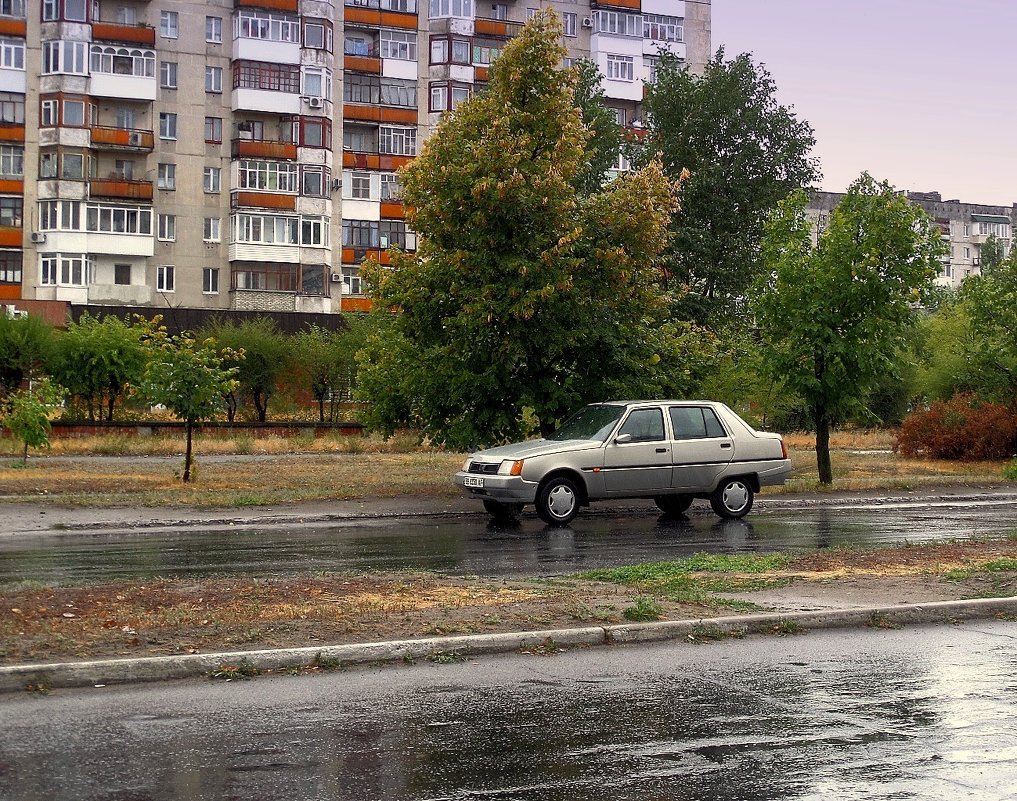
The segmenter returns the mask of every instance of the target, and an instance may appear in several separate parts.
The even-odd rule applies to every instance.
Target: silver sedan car
[[[549,525],[567,525],[590,501],[629,498],[652,498],[664,513],[682,514],[696,498],[708,499],[718,516],[737,519],[750,512],[755,494],[763,486],[784,484],[792,467],[781,435],[756,431],[727,406],[713,401],[618,401],[588,405],[570,418],[550,437],[481,450],[470,455],[454,479],[467,495],[482,501],[487,511],[495,517],[514,517],[528,504],[535,504],[538,515]]]

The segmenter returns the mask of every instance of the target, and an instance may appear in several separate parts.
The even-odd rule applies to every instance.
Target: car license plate
[[[484,478],[481,477],[467,476],[464,479],[464,486],[469,487],[482,488],[484,485]]]

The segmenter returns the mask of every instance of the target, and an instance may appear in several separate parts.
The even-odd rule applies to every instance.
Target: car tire
[[[710,503],[715,513],[722,518],[731,519],[738,519],[745,516],[752,508],[754,498],[753,489],[747,480],[743,478],[724,479],[710,496]]]
[[[574,480],[565,476],[557,476],[546,481],[539,489],[536,500],[536,509],[539,516],[546,524],[554,526],[566,526],[578,513],[581,501],[579,491]]]
[[[694,499],[692,495],[673,495],[654,496],[654,501],[657,506],[663,513],[674,515],[684,514],[691,505]]]
[[[497,520],[515,520],[523,509],[523,504],[515,503],[508,503],[492,500],[484,500],[483,505],[485,509],[491,516]]]

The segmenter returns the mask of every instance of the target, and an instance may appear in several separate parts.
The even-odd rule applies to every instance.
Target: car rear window
[[[716,414],[712,409],[705,407],[682,407],[670,407],[669,411],[675,439],[687,439],[721,437],[727,436]]]

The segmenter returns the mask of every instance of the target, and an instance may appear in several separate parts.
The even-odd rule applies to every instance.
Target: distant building
[[[941,273],[938,280],[940,284],[956,288],[969,276],[980,273],[981,247],[993,233],[1003,246],[1004,254],[1008,254],[1013,246],[1014,229],[1017,224],[1017,202],[1012,207],[967,203],[954,199],[943,201],[939,192],[906,192],[907,198],[923,209],[940,228],[950,250],[943,260]],[[814,242],[817,235],[828,226],[830,213],[845,195],[841,193],[814,191],[810,193],[808,213],[813,222]]]
[[[640,127],[644,81],[652,80],[661,49],[679,56],[692,70],[702,71],[710,56],[710,3],[667,0],[241,0],[202,2],[191,0],[1,0],[0,5],[0,301],[73,306],[327,314],[366,308],[358,266],[369,255],[385,261],[388,246],[416,248],[398,197],[397,169],[412,159],[441,116],[486,84],[491,63],[537,8],[554,7],[562,18],[568,59],[591,58],[601,67],[607,101],[625,126]]]

